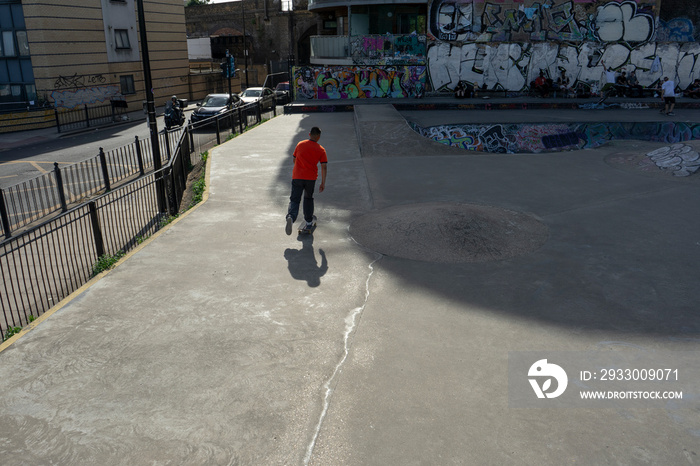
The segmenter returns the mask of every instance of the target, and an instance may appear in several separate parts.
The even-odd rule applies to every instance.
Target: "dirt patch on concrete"
[[[508,259],[529,253],[541,247],[548,238],[548,227],[530,215],[496,207],[467,204],[427,203],[397,206],[366,214],[352,222],[350,232],[358,243],[374,251],[390,256],[430,262],[447,263],[481,262]]]

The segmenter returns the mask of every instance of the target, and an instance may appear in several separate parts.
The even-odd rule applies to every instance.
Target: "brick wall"
[[[289,15],[281,11],[280,0],[244,0],[240,2],[231,2],[207,5],[193,6],[185,8],[187,33],[189,37],[207,37],[224,28],[231,28],[242,32],[244,27],[243,17],[245,14],[245,30],[249,46],[249,63],[266,64],[272,61],[286,60],[289,53]],[[318,20],[317,15],[306,10],[306,2],[295,2],[294,21],[294,42],[308,42],[308,35],[316,33]],[[237,63],[243,63],[242,46],[233,51]],[[300,50],[295,48],[294,54],[299,58]],[[303,45],[300,53],[304,54]]]
[[[67,107],[87,104],[101,105],[108,102],[111,97],[121,92],[120,76],[133,76],[135,93],[125,96],[130,110],[141,109],[145,95],[140,51],[136,60],[114,61],[108,58],[107,47],[114,47],[113,41],[109,37],[110,31],[105,29],[104,6],[110,4],[109,0],[85,0],[81,2],[66,2],[62,0],[23,0],[23,7],[32,62],[38,96],[58,106]],[[155,0],[144,0],[153,84],[157,104],[161,105],[171,94],[187,94],[189,66],[185,31],[184,8],[182,2],[162,2]],[[134,29],[133,37],[138,37],[138,24],[134,0],[129,0],[119,8],[128,8],[126,15]],[[130,47],[139,49],[139,40]]]

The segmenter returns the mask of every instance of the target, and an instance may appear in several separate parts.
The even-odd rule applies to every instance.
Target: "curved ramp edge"
[[[471,153],[462,149],[432,141],[420,135],[411,128],[405,118],[390,104],[378,104],[374,105],[355,105],[354,110],[355,129],[362,157],[381,157],[404,156],[459,155],[465,155]]]

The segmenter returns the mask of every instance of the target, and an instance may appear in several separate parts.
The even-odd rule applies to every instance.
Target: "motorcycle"
[[[165,126],[168,130],[175,126],[180,127],[185,123],[185,117],[183,109],[184,107],[181,99],[179,102],[179,107],[175,106],[169,101],[166,105],[164,116]]]

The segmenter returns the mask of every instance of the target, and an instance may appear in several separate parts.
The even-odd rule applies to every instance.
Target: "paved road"
[[[326,465],[461,464],[691,464],[697,461],[700,426],[697,372],[700,327],[696,294],[700,197],[697,179],[684,180],[642,170],[636,160],[662,144],[625,141],[592,150],[531,155],[469,154],[422,157],[408,148],[401,156],[362,158],[352,113],[280,116],[212,150],[208,201],[178,221],[0,353],[0,456],[5,464],[303,464]],[[591,351],[623,357],[671,354],[687,380],[684,399],[572,409],[526,408],[510,404],[509,382],[527,383],[529,366],[510,368],[513,356],[528,351],[554,362],[562,353]],[[331,158],[326,192],[317,195],[319,225],[313,237],[285,236],[283,218],[288,196],[292,148],[316,124]],[[547,229],[546,242],[517,256],[478,262],[405,259],[406,248],[455,241],[496,255],[499,251],[484,231],[501,231],[522,239],[522,222],[498,223],[503,212],[521,213]],[[395,235],[405,247],[390,253],[367,246],[368,238]],[[450,206],[489,206],[484,215],[463,217]],[[439,237],[423,219],[440,208],[449,213],[437,217]],[[379,214],[394,221],[368,229],[367,216]],[[582,387],[570,371],[572,396]],[[365,237],[354,236],[361,224]]]
[[[139,112],[130,114],[131,122],[110,126],[64,134],[57,133],[55,128],[4,135],[0,135],[0,188],[20,183],[36,176],[53,170],[54,162],[58,162],[60,166],[74,164],[95,157],[101,147],[107,152],[133,143],[136,136],[141,140],[149,138],[150,132],[143,114]],[[187,119],[196,107],[191,104],[185,112]],[[165,126],[161,115],[157,120],[158,128],[162,130]],[[278,114],[282,112],[282,107],[277,107]],[[214,130],[204,130],[210,133]]]
[[[52,170],[55,162],[64,165],[77,163],[96,156],[99,152],[100,147],[107,151],[133,143],[136,136],[140,139],[147,139],[150,133],[146,121],[144,119],[116,125],[63,135],[55,133],[55,128],[36,132],[27,132],[25,144],[8,148],[0,151],[0,188],[16,184]],[[163,119],[158,117],[158,128],[164,128]]]

